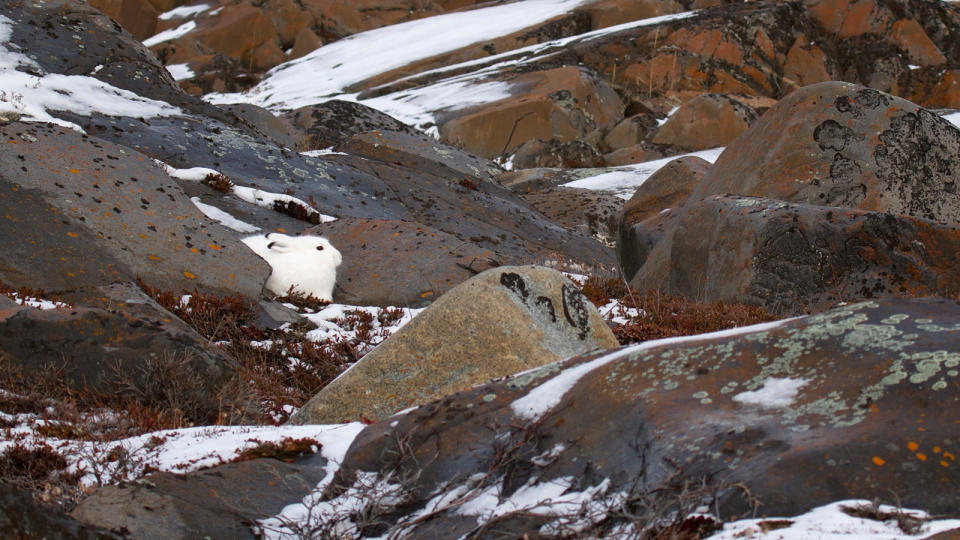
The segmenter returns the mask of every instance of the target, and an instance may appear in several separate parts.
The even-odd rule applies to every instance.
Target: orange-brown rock
[[[830,72],[826,55],[819,46],[810,44],[804,35],[797,37],[787,54],[783,69],[783,80],[789,90],[833,79]]]
[[[911,63],[923,66],[933,66],[942,64],[948,60],[931,40],[917,21],[910,19],[902,19],[893,24],[892,31],[892,40],[906,52]]]
[[[575,140],[597,129],[608,129],[621,119],[623,106],[613,88],[591,72],[575,67],[565,67],[544,71],[522,74],[510,80],[514,88],[525,89],[521,94],[472,110],[468,110],[442,122],[440,132],[443,140],[459,144],[484,157],[493,157],[510,152],[525,142],[534,139],[557,139],[561,141]]]
[[[138,39],[143,40],[155,33],[157,24],[157,17],[160,13],[151,3],[140,0],[90,0],[89,4],[103,12],[115,20]]]
[[[734,99],[718,94],[706,94],[690,100],[679,107],[656,132],[652,138],[652,143],[672,145],[688,150],[698,150],[718,147],[727,145],[750,127],[757,119],[755,112]]]
[[[639,144],[621,148],[603,155],[606,164],[611,167],[639,163],[646,161],[650,161],[664,157],[662,152],[648,144]]]
[[[942,118],[903,99],[850,83],[828,82],[799,89],[772,108],[746,133],[726,149],[692,196],[693,201],[710,195],[729,193],[773,198],[782,200],[904,214],[940,221],[960,223],[960,166],[960,131]]]
[[[634,146],[644,141],[659,125],[655,116],[650,113],[642,113],[624,119],[611,129],[604,137],[603,142],[607,147],[613,150]]]
[[[258,47],[276,37],[276,29],[271,18],[261,10],[248,3],[225,5],[217,16],[201,19],[198,28],[190,34],[191,37],[217,53],[248,61],[248,55]]]

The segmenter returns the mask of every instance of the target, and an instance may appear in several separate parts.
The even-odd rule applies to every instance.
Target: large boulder
[[[615,347],[617,341],[596,310],[573,283],[557,271],[540,267],[498,267],[482,273],[445,294],[412,321],[317,394],[292,417],[291,422],[300,424],[331,423],[363,419],[376,420],[408,407],[417,405],[489,380],[595,350]]]
[[[772,516],[791,516],[840,499],[878,499],[949,516],[959,516],[960,496],[954,487],[960,480],[954,408],[960,404],[959,358],[953,346],[960,337],[960,304],[946,300],[894,300],[847,305],[818,315],[709,335],[651,342],[553,364],[453,395],[368,427],[356,439],[326,497],[334,506],[360,473],[401,480],[402,505],[382,527],[403,519],[405,534],[455,538],[480,528],[515,537],[559,528],[592,526],[591,535],[625,534],[642,525],[651,509],[693,509],[705,504],[723,520],[756,512]],[[430,500],[430,513],[420,511]]]
[[[170,390],[165,385],[177,385],[175,390],[192,409],[181,412],[196,422],[216,420],[217,392],[234,373],[236,363],[224,354],[207,346],[207,341],[191,328],[162,308],[132,284],[115,284],[74,293],[65,299],[80,301],[89,308],[69,306],[47,309],[24,306],[0,310],[0,348],[4,361],[28,374],[38,374],[53,370],[60,373],[65,384],[72,388],[110,394],[124,392],[156,399],[155,393]]]
[[[337,270],[337,285],[334,295],[335,300],[356,305],[405,306],[419,307],[430,303],[451,289],[482,271],[503,263],[494,252],[425,225],[414,222],[397,220],[373,220],[354,218],[343,218],[336,221],[315,227],[309,231],[327,237],[343,256],[343,262]]]
[[[651,139],[653,143],[670,145],[691,151],[725,146],[733,141],[757,121],[757,115],[753,110],[738,101],[724,95],[712,94],[704,94],[691,99],[682,105],[656,130]]]
[[[769,110],[758,123],[726,149],[691,196],[692,201],[711,195],[728,193],[778,199],[794,202],[888,212],[942,221],[960,222],[960,195],[957,185],[960,180],[960,130],[935,114],[905,100],[869,88],[842,82],[827,82],[806,87],[793,93]]]
[[[5,483],[0,483],[0,527],[9,538],[39,538],[91,540],[118,540],[125,537],[100,527],[85,524],[37,504],[30,493]]]
[[[0,172],[4,188],[0,197],[6,218],[0,222],[0,236],[6,252],[0,271],[0,278],[10,286],[62,290],[92,285],[105,285],[117,280],[133,281],[138,277],[153,286],[172,291],[199,289],[226,294],[259,295],[270,268],[223,227],[205,217],[166,174],[147,157],[122,146],[89,137],[72,130],[48,124],[16,122],[0,126],[0,136],[8,150],[0,154]]]
[[[646,264],[636,274],[630,284],[641,291],[654,290],[706,300],[720,300],[758,305],[776,313],[798,313],[821,310],[839,302],[878,297],[944,295],[952,298],[960,293],[960,226],[908,216],[735,196],[714,196],[690,205],[672,224],[670,232],[652,249]]]
[[[618,261],[626,280],[630,280],[644,263],[649,252],[662,236],[673,218],[685,204],[691,192],[695,189],[706,174],[712,164],[698,157],[688,156],[672,160],[653,174],[641,185],[624,205],[619,221],[616,244]]]
[[[619,217],[624,204],[623,199],[615,195],[594,190],[564,187],[560,186],[531,191],[523,196],[535,209],[550,219],[585,236],[596,238],[607,245],[615,245],[619,223]]]
[[[417,133],[414,129],[382,112],[359,103],[337,100],[332,100],[316,105],[306,106],[284,113],[282,116],[306,133],[304,149],[324,149],[333,147],[345,141],[354,135],[371,131],[395,131],[413,135]]]
[[[215,468],[184,475],[168,473],[157,473],[133,483],[106,486],[96,491],[79,505],[70,515],[78,521],[116,530],[123,530],[131,538],[221,538],[250,539],[257,538],[250,526],[258,520],[276,514],[285,506],[307,495],[326,475],[325,458],[314,456],[293,464],[271,459],[260,459],[222,465]]]

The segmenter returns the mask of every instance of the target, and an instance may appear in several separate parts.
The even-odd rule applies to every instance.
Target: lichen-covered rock
[[[324,149],[333,147],[347,141],[351,136],[371,131],[394,131],[412,135],[417,133],[414,129],[382,112],[359,103],[336,100],[332,100],[320,104],[303,107],[284,113],[283,117],[289,120],[306,134],[303,149]]]
[[[827,82],[806,87],[795,92],[770,109],[751,129],[726,149],[691,196],[692,201],[711,195],[729,193],[778,199],[793,202],[904,214],[939,221],[960,222],[960,166],[960,130],[935,114],[905,100],[868,88],[843,82]]]
[[[168,176],[147,157],[122,146],[89,137],[62,127],[38,123],[12,123],[0,126],[0,138],[5,148],[0,155],[0,167],[6,187],[0,195],[0,203],[6,210],[0,229],[6,251],[0,277],[8,285],[60,290],[141,278],[149,285],[172,291],[199,289],[228,294],[259,295],[270,268],[224,227],[204,217]]]
[[[625,204],[619,221],[616,245],[619,264],[625,279],[630,280],[639,268],[643,265],[650,250],[659,241],[672,219],[686,203],[689,196],[706,174],[711,164],[703,159],[693,156],[688,156],[673,160],[649,177]]]
[[[335,423],[352,420],[383,418],[401,409],[420,404],[492,379],[595,350],[615,347],[617,341],[594,307],[574,284],[557,271],[540,267],[497,267],[482,273],[448,292],[411,322],[318,393],[295,414],[291,423]]]
[[[630,284],[642,291],[653,290],[706,300],[719,300],[759,305],[773,312],[793,314],[821,310],[839,302],[889,296],[957,296],[960,292],[960,227],[909,216],[735,196],[715,196],[689,205],[673,222],[670,230],[653,249],[646,263],[636,274]]]
[[[619,224],[619,218],[625,201],[616,195],[593,190],[563,187],[552,187],[529,192],[523,196],[535,209],[550,219],[585,236],[596,238],[607,245],[614,246]]]
[[[553,364],[456,394],[372,425],[358,435],[326,497],[334,500],[361,470],[406,479],[403,513],[411,515],[441,492],[467,496],[451,499],[405,532],[429,531],[438,538],[463,535],[493,518],[475,509],[485,505],[470,494],[498,494],[502,502],[521,490],[528,494],[555,487],[553,501],[593,499],[599,536],[630,520],[630,497],[644,510],[676,504],[685,488],[702,487],[709,500],[696,499],[696,504],[709,503],[723,520],[757,511],[770,515],[797,515],[829,502],[845,499],[879,499],[950,516],[958,516],[960,467],[955,408],[960,405],[960,357],[953,346],[960,337],[960,304],[946,300],[889,300],[848,305],[817,315],[715,334],[646,343]],[[546,512],[521,512],[491,524],[501,533],[518,538],[549,523],[567,523]],[[581,518],[578,503],[569,514],[556,506],[549,507],[572,521]]]
[[[513,158],[513,168],[580,168],[599,167],[604,165],[604,161],[596,147],[582,140],[564,142],[554,139],[547,141],[537,139],[526,142],[516,149]]]
[[[131,538],[219,538],[252,539],[257,537],[250,526],[256,520],[275,515],[285,506],[298,500],[310,492],[326,476],[325,459],[316,455],[293,463],[264,459],[226,464],[210,469],[187,474],[157,473],[133,483],[104,486],[93,493],[70,513],[78,521],[125,532]]]

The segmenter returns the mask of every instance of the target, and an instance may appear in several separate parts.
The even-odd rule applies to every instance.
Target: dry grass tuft
[[[219,174],[210,174],[205,177],[202,182],[217,191],[225,193],[230,193],[235,185],[226,175],[218,173]]]

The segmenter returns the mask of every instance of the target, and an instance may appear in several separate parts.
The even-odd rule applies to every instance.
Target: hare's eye
[[[321,245],[319,245],[315,248],[319,251],[321,251],[325,248]]]

